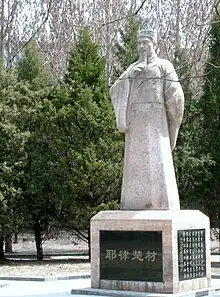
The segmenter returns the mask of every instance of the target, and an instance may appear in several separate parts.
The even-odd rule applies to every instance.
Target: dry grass
[[[24,233],[18,236],[18,243],[13,245],[13,252],[12,257],[17,254],[22,255],[26,258],[25,255],[30,255],[32,256],[27,258],[30,260],[14,260],[6,261],[0,265],[0,277],[14,276],[31,277],[39,277],[62,276],[72,275],[82,273],[90,273],[90,263],[87,263],[87,261],[82,262],[75,260],[56,260],[48,259],[44,261],[35,261],[32,259],[36,258],[36,251],[34,238],[33,234]],[[46,241],[43,245],[44,254],[58,253],[58,255],[63,256],[67,253],[83,252],[88,252],[88,245],[84,242],[71,235],[66,232],[61,232],[60,237],[55,240],[51,239]]]

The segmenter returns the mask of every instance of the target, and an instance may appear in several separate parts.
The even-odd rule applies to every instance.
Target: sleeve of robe
[[[175,147],[177,139],[180,126],[183,118],[184,106],[184,96],[182,88],[177,76],[177,75],[173,66],[169,61],[166,61],[165,65],[164,78],[164,94],[166,110],[168,123],[170,140],[171,149],[172,151]]]
[[[126,133],[128,128],[127,123],[127,107],[129,98],[130,86],[130,80],[128,74],[130,70],[136,63],[130,65],[127,70],[123,73],[110,89],[110,95],[112,103],[114,108],[116,119],[117,127],[120,133]]]

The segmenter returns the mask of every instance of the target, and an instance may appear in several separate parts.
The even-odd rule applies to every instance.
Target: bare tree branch
[[[14,59],[20,52],[22,50],[31,42],[40,31],[44,25],[47,21],[49,17],[50,13],[50,11],[52,4],[52,0],[50,0],[47,11],[45,18],[38,28],[37,29],[32,35],[29,39],[29,40],[24,43],[15,53],[9,61],[9,63],[11,66]]]
[[[4,35],[4,31],[5,15],[5,1],[3,0],[1,2],[1,6],[0,21],[1,25],[0,32],[0,59],[3,60],[4,54],[4,41],[3,43]]]
[[[219,11],[218,10],[220,2],[219,0],[218,0],[214,3],[213,7],[215,11],[215,14],[219,16]]]
[[[100,29],[105,26],[113,23],[118,22],[130,17],[133,17],[139,13],[143,7],[147,0],[143,0],[142,2],[135,12],[131,14],[124,16],[123,16],[120,18],[114,19],[108,22],[103,23],[99,28]]]
[[[220,67],[220,66],[212,64],[212,63],[208,61],[204,61],[204,63],[209,65],[213,67],[214,68],[219,69]]]
[[[139,7],[134,13],[133,16],[138,14],[143,7],[146,2],[146,0],[142,1],[142,2]]]
[[[10,26],[14,19],[14,15],[18,5],[18,1],[16,0],[13,4],[11,11],[8,17],[8,21],[6,26],[4,30],[3,38],[5,38],[7,33],[8,33],[8,30]]]

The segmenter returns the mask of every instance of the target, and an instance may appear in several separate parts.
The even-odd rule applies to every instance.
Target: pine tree
[[[60,106],[60,100],[55,99],[56,104],[59,108],[57,119],[57,123],[60,128],[61,143],[64,145],[61,151],[61,158],[64,162],[63,167],[66,173],[65,188],[65,193],[70,192],[66,196],[62,216],[73,230],[80,232],[89,228],[89,220],[98,210],[116,206],[120,196],[120,191],[122,160],[122,143],[121,138],[115,129],[115,120],[113,111],[105,81],[105,66],[104,59],[100,56],[99,47],[92,39],[88,30],[82,30],[80,34],[78,42],[74,45],[69,57],[67,71],[65,78],[65,88],[67,93],[63,97],[63,106]]]
[[[20,129],[29,133],[29,137],[25,144],[25,148],[26,160],[24,170],[24,176],[22,180],[21,185],[23,192],[24,202],[24,206],[28,214],[28,221],[35,235],[37,257],[38,261],[43,259],[43,251],[42,244],[45,234],[47,234],[52,220],[55,215],[56,201],[51,193],[50,183],[49,183],[51,168],[51,158],[53,158],[53,149],[50,140],[51,126],[50,111],[48,115],[48,109],[53,113],[53,108],[50,109],[50,105],[47,99],[50,89],[50,78],[45,66],[45,62],[34,42],[26,47],[21,58],[16,67],[17,78],[22,86],[22,91],[26,99],[21,104],[20,108],[24,111],[19,125]]]
[[[210,218],[211,226],[219,228],[220,220],[219,216],[220,212],[220,205],[219,201],[220,189],[219,179],[220,173],[220,118],[220,72],[219,68],[220,62],[220,16],[216,14],[211,25],[211,29],[209,35],[209,58],[204,71],[205,73],[204,93],[200,101],[200,105],[203,117],[203,133],[200,140],[203,152],[210,155],[214,163],[210,169],[210,173],[211,177],[208,181],[204,180],[201,190],[202,203],[205,211]]]
[[[20,103],[24,101],[25,97],[22,91],[22,86],[16,82],[16,78],[12,71],[6,71],[1,64],[0,71],[0,151],[0,258],[4,258],[4,254],[3,245],[4,239],[8,238],[16,231],[23,227],[24,223],[24,215],[22,191],[20,187],[20,181],[23,176],[23,172],[25,156],[24,146],[29,134],[19,128],[19,118],[21,118],[22,111],[20,108]]]
[[[32,90],[41,90],[41,89],[45,90],[45,88],[49,86],[50,82],[50,78],[48,70],[46,68],[46,64],[45,60],[40,52],[38,47],[34,40],[32,42],[27,45],[21,55],[21,57],[16,66],[18,78],[19,81],[26,82],[30,85]]]

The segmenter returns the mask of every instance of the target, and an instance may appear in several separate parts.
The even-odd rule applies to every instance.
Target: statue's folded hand
[[[139,63],[136,65],[129,71],[128,76],[131,77],[135,77],[135,76],[146,68],[146,63],[144,62],[140,62],[142,63]]]

